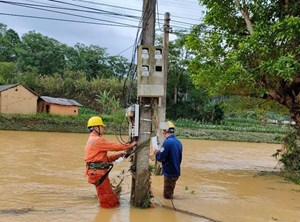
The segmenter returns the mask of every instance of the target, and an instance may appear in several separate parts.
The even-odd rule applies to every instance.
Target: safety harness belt
[[[103,176],[95,183],[93,184],[97,187],[102,184],[102,183],[108,175],[111,170],[112,170],[113,166],[113,164],[111,163],[95,162],[91,162],[93,163],[87,163],[87,166],[91,169],[97,170],[98,169],[107,169],[107,170]]]
[[[108,175],[111,170],[113,167],[113,165],[111,165],[104,175],[97,181],[94,185],[97,187],[102,184],[102,183]]]
[[[99,169],[103,169],[101,170],[107,169],[107,170],[103,176],[96,182],[93,184],[97,187],[100,186],[101,182],[102,184],[103,182],[108,175],[111,170],[112,169],[114,165],[112,163],[98,162],[90,162],[85,164],[87,165],[89,169],[97,170]]]

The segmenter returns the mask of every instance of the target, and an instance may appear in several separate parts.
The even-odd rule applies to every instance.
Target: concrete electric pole
[[[150,137],[154,134],[160,132],[161,135],[158,135],[158,142],[161,146],[163,139],[161,132],[158,129],[160,122],[165,122],[166,108],[166,96],[167,68],[164,66],[167,64],[168,56],[169,28],[170,14],[166,13],[165,17],[164,32],[164,47],[158,47],[154,46],[155,38],[155,16],[156,0],[143,0],[143,16],[142,39],[141,44],[138,49],[138,65],[137,70],[138,74],[137,85],[137,94],[139,105],[139,123],[138,144],[147,144],[136,152],[133,158],[132,171],[132,179],[131,202],[134,206],[144,208],[149,207],[151,194],[149,162],[150,146]]]
[[[132,182],[131,198],[131,202],[134,206],[143,208],[148,207],[150,198],[150,180],[149,161],[149,157],[150,149],[148,144],[136,152],[133,158],[133,163]],[[140,109],[139,132],[138,143],[140,144],[144,143],[149,140],[152,129],[152,110],[151,106],[153,102],[152,97],[144,93],[138,93],[138,100],[140,105]],[[141,45],[147,46],[144,50],[145,52],[150,46],[154,46],[155,36],[155,14],[156,0],[143,0],[143,17],[142,38]],[[145,79],[152,74],[149,66],[140,67],[140,72],[141,72],[144,67]],[[142,82],[138,80],[138,88],[143,92],[145,91],[144,87],[139,85]],[[148,55],[146,52],[144,57],[148,56],[145,60],[149,61],[149,50],[148,51]],[[144,51],[139,48],[139,52]],[[146,69],[148,68],[148,72]]]
[[[159,122],[165,122],[166,120],[166,106],[167,86],[168,66],[168,59],[169,43],[170,23],[170,13],[166,12],[164,16],[164,27],[163,32],[164,30],[163,39],[163,65],[164,63],[163,73],[164,83],[163,81],[164,87],[164,93],[162,97],[161,95],[161,102],[159,107],[158,108],[158,116]],[[158,142],[159,146],[161,146],[164,140],[163,136],[162,131],[158,130]],[[157,162],[155,164],[155,174],[160,176],[161,172],[161,164]]]

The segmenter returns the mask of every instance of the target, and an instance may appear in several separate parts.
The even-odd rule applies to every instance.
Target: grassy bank
[[[68,116],[60,116],[43,114],[31,115],[20,115],[14,114],[16,115],[0,115],[0,130],[9,130],[32,131],[62,132],[83,133],[87,132],[87,127],[86,127],[88,119],[92,116],[88,115],[81,115],[76,117]],[[125,123],[122,123],[117,119],[111,116],[102,116],[103,120],[106,125],[106,134],[113,134],[117,131],[123,130],[123,131],[127,130]]]
[[[231,118],[227,118],[222,122],[218,124],[207,123],[203,122],[184,119],[179,119],[176,121],[177,131],[177,135],[182,138],[201,139],[210,140],[231,141],[248,142],[271,143],[281,143],[284,136],[289,127],[284,125],[265,124],[263,125],[259,120],[249,119]]]
[[[177,133],[178,137],[182,138],[195,139],[211,140],[228,141],[248,142],[265,143],[281,143],[282,140],[284,136],[283,134],[274,133],[269,133],[247,132],[235,131],[223,130],[201,129],[199,129],[181,128],[181,127],[177,129]]]
[[[269,143],[280,143],[287,128],[272,125],[262,126],[258,121],[246,121],[242,122],[230,119],[220,124],[216,125],[189,120],[184,119],[180,119],[175,122],[177,129],[176,135],[180,138],[212,140],[231,141]],[[91,115],[80,115],[75,117],[69,116],[59,116],[44,114],[38,114],[36,115],[0,115],[0,130],[10,130],[33,131],[65,132],[84,133],[86,132],[86,124]],[[128,129],[126,120],[121,116],[102,115],[103,120],[106,125],[106,134],[127,134]]]

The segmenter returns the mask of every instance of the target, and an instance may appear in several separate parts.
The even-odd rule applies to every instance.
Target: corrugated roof
[[[10,84],[8,85],[0,85],[0,92],[1,92],[14,87],[20,85],[18,84]]]
[[[40,98],[46,102],[60,105],[71,106],[82,106],[82,105],[74,100],[71,99],[57,98],[45,96],[41,96]]]

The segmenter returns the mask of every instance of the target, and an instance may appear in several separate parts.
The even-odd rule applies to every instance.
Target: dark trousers
[[[168,199],[172,199],[173,197],[174,190],[176,185],[176,181],[178,180],[178,177],[170,177],[164,176],[164,188],[163,192],[164,194],[164,198]]]

